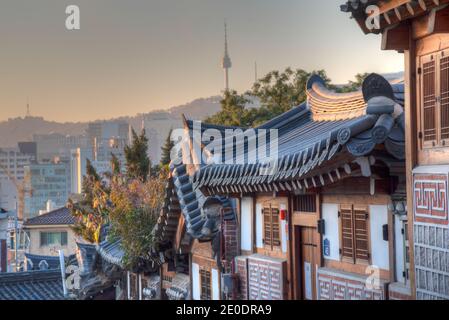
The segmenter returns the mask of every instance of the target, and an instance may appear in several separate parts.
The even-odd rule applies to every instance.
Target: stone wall
[[[378,288],[369,288],[367,285],[367,276],[364,276],[345,272],[334,269],[324,268],[319,268],[317,274],[318,290],[318,300],[386,300],[385,287],[385,282],[381,280]]]
[[[448,212],[447,201],[448,203],[448,183],[447,166],[434,166],[430,167],[420,167],[414,170],[413,189],[414,194],[413,198],[414,202],[413,208],[414,220],[413,231],[416,297],[418,300],[441,299],[449,299],[449,245]]]

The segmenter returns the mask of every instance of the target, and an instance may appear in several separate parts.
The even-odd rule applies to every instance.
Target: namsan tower
[[[230,90],[229,89],[229,70],[232,66],[232,64],[228,51],[227,32],[227,25],[225,21],[224,26],[225,38],[225,42],[224,55],[222,61],[222,68],[224,69],[225,83],[225,92]]]

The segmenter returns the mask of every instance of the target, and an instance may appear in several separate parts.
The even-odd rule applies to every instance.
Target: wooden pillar
[[[416,77],[416,44],[412,37],[413,32],[409,32],[409,49],[404,51],[405,61],[405,73],[404,77],[405,97],[405,120],[406,126],[405,130],[406,146],[406,159],[407,189],[408,230],[409,239],[413,240],[413,221],[414,217],[413,210],[413,176],[412,171],[417,163],[417,103],[416,86],[417,82]],[[410,246],[410,283],[412,296],[415,300],[416,294],[414,260],[414,250],[413,246]],[[410,31],[412,27],[410,23],[409,24]]]

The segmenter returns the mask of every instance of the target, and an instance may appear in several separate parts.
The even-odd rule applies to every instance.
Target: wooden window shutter
[[[440,133],[440,137],[444,145],[448,144],[444,140],[449,140],[449,51],[444,51],[441,53],[440,64],[440,100],[440,125],[441,129]]]
[[[201,300],[211,300],[211,272],[207,270],[203,269],[200,270],[201,291]]]
[[[368,207],[360,207],[354,206],[353,214],[354,218],[354,228],[355,258],[356,262],[360,260],[365,261],[369,261],[369,255],[368,222]]]
[[[421,87],[422,97],[421,101],[422,105],[422,134],[424,146],[433,146],[436,144],[437,136],[437,115],[436,110],[437,104],[436,95],[437,97],[436,86],[436,63],[434,55],[430,55],[422,58],[422,74]]]
[[[263,208],[263,212],[264,232],[264,244],[267,245],[272,245],[272,237],[271,214],[271,210],[270,206]]]
[[[340,205],[340,213],[341,235],[341,255],[342,259],[346,260],[350,259],[352,262],[354,259],[354,245],[353,230],[352,205]]]
[[[271,224],[272,232],[272,242],[273,246],[281,246],[280,233],[279,213],[279,209],[276,207],[272,207],[271,210],[271,218],[272,226]]]

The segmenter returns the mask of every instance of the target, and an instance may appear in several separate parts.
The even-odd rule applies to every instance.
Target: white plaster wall
[[[322,217],[325,221],[325,233],[323,236],[323,241],[327,238],[330,242],[330,256],[324,256],[325,259],[340,261],[339,247],[340,243],[339,232],[339,220],[338,216],[339,206],[338,204],[326,204],[322,203]]]
[[[257,248],[262,248],[264,247],[263,242],[263,216],[261,213],[262,208],[262,204],[257,202],[256,207],[256,244]]]
[[[394,217],[395,231],[394,229],[395,239],[395,267],[396,277],[397,281],[403,282],[405,280],[403,276],[404,264],[404,251],[403,240],[404,236],[402,233],[402,222],[399,216],[395,215]]]
[[[370,205],[370,226],[371,246],[372,264],[380,268],[385,270],[389,270],[389,254],[388,241],[383,241],[383,232],[382,227],[384,224],[388,224],[388,207],[385,205]]]
[[[241,203],[241,237],[240,235],[241,243],[241,249],[243,250],[252,251],[252,223],[251,218],[252,214],[253,200],[251,197],[243,197]]]
[[[220,300],[219,281],[219,279],[218,270],[214,269],[213,268],[211,274],[212,280],[212,300]]]
[[[192,263],[192,296],[193,300],[200,300],[201,295],[200,288],[200,280],[199,269],[199,265],[195,263]]]

